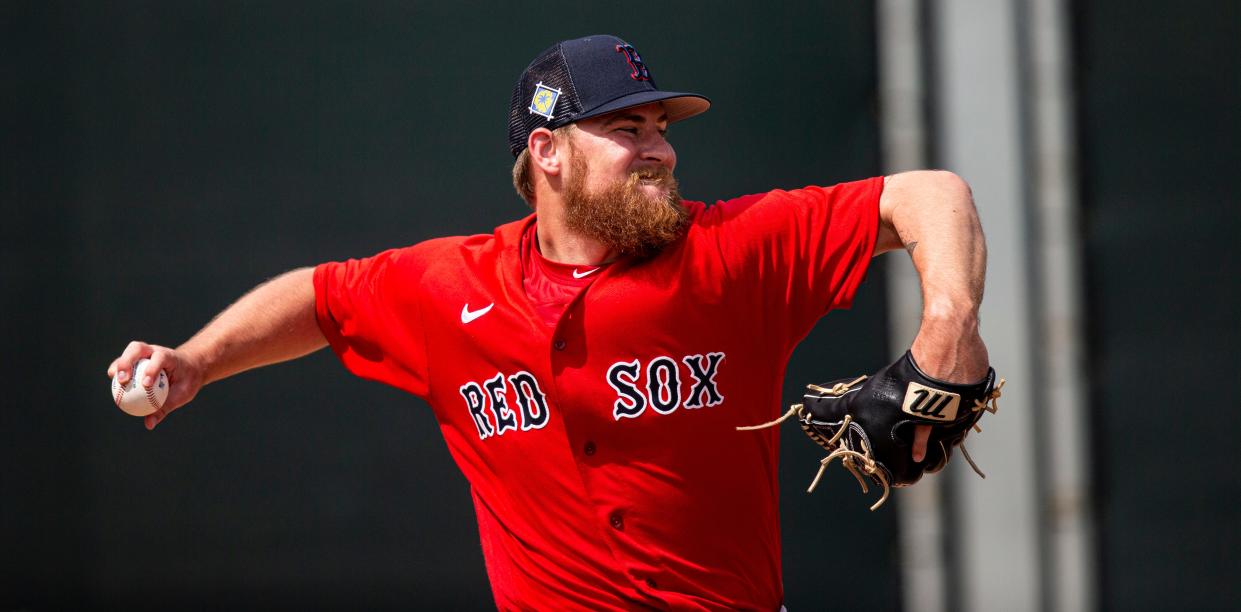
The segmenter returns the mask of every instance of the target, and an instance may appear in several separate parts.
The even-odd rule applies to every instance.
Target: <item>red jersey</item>
[[[617,609],[780,609],[782,597],[777,475],[778,429],[738,433],[734,427],[767,421],[780,413],[783,372],[795,346],[826,311],[848,306],[868,267],[876,240],[882,177],[830,187],[768,192],[716,203],[684,202],[693,218],[686,235],[649,260],[616,262],[596,272],[548,328],[523,289],[521,240],[535,217],[500,226],[493,234],[435,239],[365,259],[323,264],[314,273],[318,322],[333,349],[351,373],[402,388],[431,404],[450,452],[471,486],[487,569],[498,608]]]

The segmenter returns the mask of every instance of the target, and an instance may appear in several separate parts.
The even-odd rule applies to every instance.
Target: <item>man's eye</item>
[[[633,127],[621,127],[623,128],[619,128],[618,127],[619,131],[627,132],[633,134],[637,134],[638,132],[637,128]]]

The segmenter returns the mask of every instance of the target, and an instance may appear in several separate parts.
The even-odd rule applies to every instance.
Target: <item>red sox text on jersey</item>
[[[724,401],[714,380],[719,367],[725,356],[723,352],[712,352],[705,355],[690,355],[682,358],[688,377],[688,394],[682,397],[682,371],[673,358],[662,356],[652,359],[644,370],[640,360],[614,363],[607,371],[607,382],[618,394],[612,408],[615,420],[640,417],[648,406],[657,414],[670,414],[678,408],[693,409],[718,405]],[[548,406],[546,398],[533,374],[523,371],[507,376],[501,372],[481,383],[472,381],[462,386],[460,392],[481,439],[515,430],[527,431],[543,427],[548,421]],[[639,380],[644,371],[646,380]]]

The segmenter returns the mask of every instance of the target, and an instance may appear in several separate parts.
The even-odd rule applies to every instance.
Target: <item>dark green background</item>
[[[713,111],[672,129],[684,194],[707,201],[778,187],[831,183],[878,174],[874,17],[868,4],[800,2],[734,7],[707,1],[666,6],[568,2],[460,3],[6,2],[0,5],[3,82],[3,341],[7,375],[42,394],[7,394],[3,408],[0,607],[79,607],[485,608],[491,605],[466,483],[451,462],[426,405],[395,390],[351,378],[327,352],[211,386],[151,434],[109,404],[105,368],[131,338],[175,346],[252,285],[293,267],[374,252],[444,234],[478,233],[528,212],[510,186],[505,124],[511,86],[530,58],[556,40],[601,32],[617,33],[637,46],[662,87],[702,92],[714,99]],[[782,475],[787,603],[794,609],[818,609],[827,583],[843,610],[900,606],[894,506],[870,514],[850,477],[836,472],[810,497],[803,492],[821,454],[798,433],[785,438]],[[887,356],[881,274],[875,270],[852,311],[829,316],[797,355],[788,380],[798,382],[877,368]]]
[[[1082,3],[1073,14],[1077,22],[1080,160],[1089,334],[1093,466],[1098,516],[1102,602],[1107,610],[1235,610],[1241,599],[1241,452],[1241,402],[1238,398],[1241,295],[1241,188],[1241,2],[1194,0],[1175,2],[1111,0]]]

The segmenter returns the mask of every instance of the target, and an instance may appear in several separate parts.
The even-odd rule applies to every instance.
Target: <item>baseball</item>
[[[150,361],[149,359],[140,359],[130,377],[124,385],[119,384],[117,377],[113,377],[111,387],[113,397],[116,404],[121,410],[130,415],[142,417],[153,413],[161,407],[166,399],[169,391],[169,384],[167,374],[161,369],[152,387],[148,389],[142,386],[141,381],[145,374],[145,370]]]

